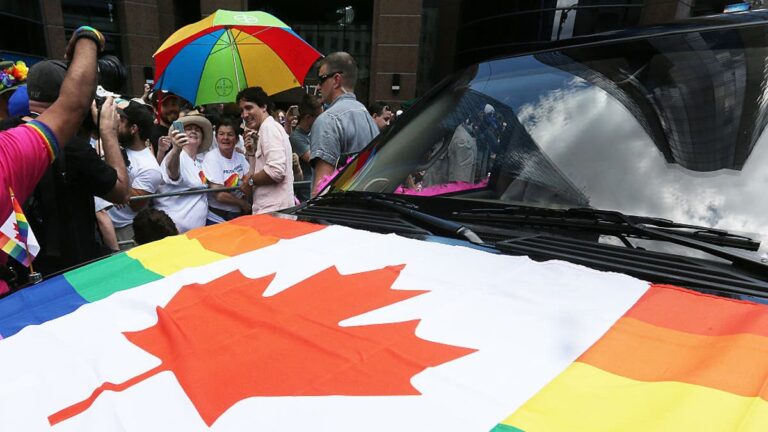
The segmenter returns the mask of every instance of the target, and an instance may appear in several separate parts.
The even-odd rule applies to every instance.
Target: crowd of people
[[[258,86],[241,90],[233,103],[194,107],[177,95],[145,86],[145,94],[134,98],[114,94],[98,86],[97,59],[105,44],[101,32],[86,26],[73,33],[64,60],[44,60],[27,69],[23,63],[0,63],[0,68],[14,79],[0,82],[0,202],[0,216],[5,220],[11,212],[10,190],[23,205],[29,224],[42,247],[34,265],[46,277],[116,251],[207,225],[224,222],[243,215],[272,212],[293,206],[319,192],[324,181],[389,125],[395,113],[386,104],[378,102],[366,108],[354,95],[358,69],[352,56],[344,52],[331,53],[318,62],[318,95],[305,94],[299,103],[284,110],[275,107],[270,97]],[[2,265],[0,269],[0,294],[8,290],[8,285],[23,284],[23,267]],[[294,189],[294,183],[304,180],[307,187]]]

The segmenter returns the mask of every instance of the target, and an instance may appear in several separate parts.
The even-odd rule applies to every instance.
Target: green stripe
[[[225,30],[209,54],[202,72],[195,103],[199,105],[210,103],[235,102],[235,98],[239,91],[248,87],[239,53],[234,45],[230,30]]]
[[[65,278],[86,301],[91,302],[103,299],[116,292],[136,287],[162,278],[164,277],[144,268],[139,261],[131,258],[124,253],[120,253],[64,274]]]
[[[238,25],[245,26],[271,26],[288,28],[288,26],[283,22],[277,18],[267,13],[259,11],[237,11],[219,10],[215,12],[215,17],[213,22],[213,26],[225,25],[226,26]]]
[[[524,430],[509,425],[499,424],[490,431],[492,432],[526,432]]]

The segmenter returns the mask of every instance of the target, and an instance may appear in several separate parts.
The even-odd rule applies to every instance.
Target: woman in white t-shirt
[[[210,188],[219,188],[240,186],[244,175],[249,171],[249,164],[244,155],[235,150],[239,135],[237,131],[238,124],[235,120],[223,117],[215,127],[217,147],[206,154],[203,164],[203,170]],[[245,199],[245,195],[239,191],[212,193],[208,201],[209,210],[206,224],[209,225],[230,220],[238,216],[251,213],[251,204]]]
[[[164,183],[158,189],[159,193],[177,192],[190,189],[205,188],[207,184],[198,155],[207,151],[212,140],[212,127],[210,122],[204,117],[200,115],[189,115],[179,119],[184,127],[184,134],[171,129],[172,148],[162,161],[161,170]],[[155,198],[155,208],[164,211],[174,222],[180,233],[205,225],[208,212],[208,198],[206,193]]]

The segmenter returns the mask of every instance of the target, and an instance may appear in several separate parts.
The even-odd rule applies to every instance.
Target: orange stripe
[[[667,285],[653,285],[648,291],[625,315],[657,326],[697,334],[714,336],[747,333],[768,337],[768,307],[758,304],[708,295]]]
[[[765,385],[768,380],[768,338],[751,334],[744,334],[724,336],[706,336],[686,333],[659,327],[631,318],[620,319],[598,342],[580,357],[579,361],[617,375],[640,381],[653,382],[674,381],[714,388],[745,397],[759,397],[768,401],[768,389]]]
[[[275,244],[281,239],[291,239],[320,230],[325,226],[283,219],[265,215],[254,215],[241,217],[229,222],[196,229],[189,231],[185,234],[188,238],[198,240],[205,249],[228,256],[233,256]]]

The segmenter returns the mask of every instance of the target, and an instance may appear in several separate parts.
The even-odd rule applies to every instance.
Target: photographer
[[[83,119],[88,111],[97,82],[97,70],[96,66],[97,54],[104,48],[104,38],[97,30],[87,27],[80,27],[73,35],[68,44],[65,55],[71,62],[57,98],[46,111],[35,120],[0,133],[0,218],[6,221],[12,210],[9,188],[13,190],[20,202],[24,202],[31,193],[40,178],[59,153],[59,149],[73,137]],[[0,271],[0,294],[8,291],[7,282],[13,277],[4,265]],[[7,255],[1,254],[0,262],[7,262]]]
[[[91,116],[82,121],[78,133],[66,143],[60,157],[56,159],[41,180],[27,204],[27,218],[40,243],[41,251],[35,262],[35,268],[45,276],[102,256],[104,248],[97,239],[94,195],[116,204],[126,203],[130,190],[130,184],[124,160],[119,148],[117,132],[119,121],[112,98],[108,96],[99,110],[92,103]],[[60,97],[67,65],[62,61],[48,60],[35,64],[30,70],[28,80],[28,91],[30,99],[30,111],[42,118]],[[93,135],[99,136],[104,154],[104,160],[99,156],[91,143]]]

